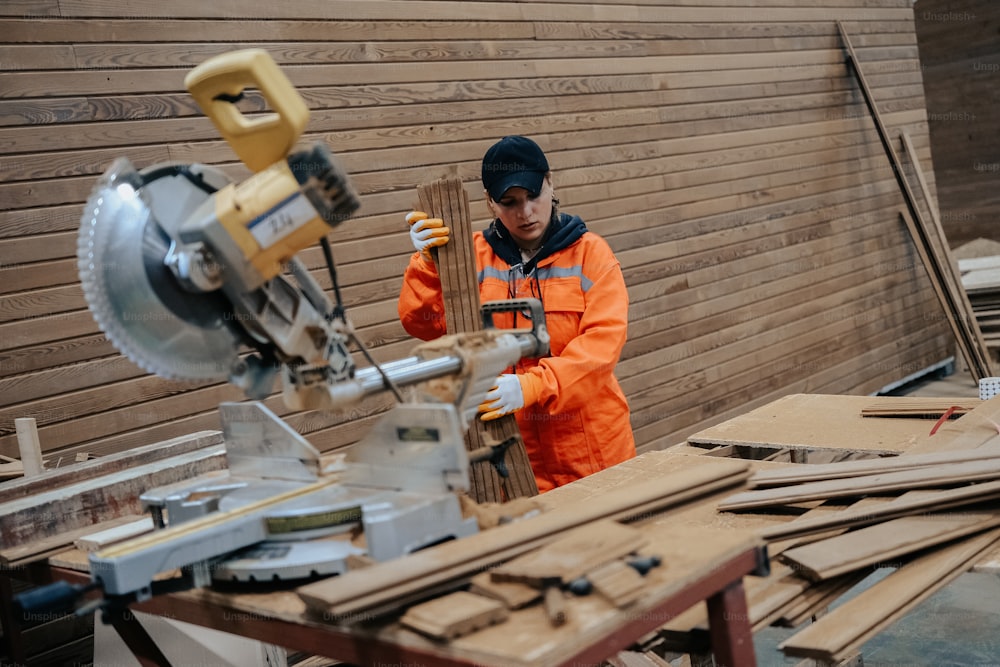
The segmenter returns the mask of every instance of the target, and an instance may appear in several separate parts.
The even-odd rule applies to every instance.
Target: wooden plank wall
[[[1000,241],[1000,131],[1000,20],[1000,4],[992,0],[919,0],[914,7],[915,25],[923,74],[934,169],[940,201],[942,221],[951,246],[956,247],[978,237]]]
[[[15,456],[14,417],[35,416],[44,448],[53,460],[81,451],[107,453],[218,426],[216,404],[241,397],[232,387],[168,381],[146,375],[107,344],[86,308],[76,273],[76,238],[81,206],[99,173],[118,155],[144,166],[162,160],[215,163],[239,179],[248,174],[181,86],[186,71],[211,55],[252,45],[269,49],[313,109],[307,139],[325,139],[339,155],[364,197],[360,216],[330,233],[350,315],[381,361],[405,356],[413,344],[397,322],[395,301],[410,248],[402,216],[415,202],[415,188],[457,163],[483,225],[487,214],[478,180],[480,155],[500,135],[520,132],[534,137],[548,151],[563,209],[577,213],[609,240],[621,260],[632,297],[630,335],[618,372],[633,407],[633,425],[641,450],[676,444],[688,434],[787,393],[869,393],[952,355],[953,343],[897,214],[903,202],[839,43],[835,20],[849,28],[890,130],[909,130],[926,166],[931,163],[913,14],[909,0],[604,0],[598,3],[302,0],[287,2],[17,0],[0,5],[0,412],[0,454]],[[355,441],[389,400],[382,396],[344,414],[288,414],[289,422],[324,450]],[[318,248],[302,254],[321,284],[330,287]],[[276,395],[267,404],[287,415]]]

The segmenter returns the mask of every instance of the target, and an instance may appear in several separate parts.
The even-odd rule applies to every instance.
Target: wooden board
[[[993,528],[1000,524],[1000,513],[980,511],[982,512],[940,513],[904,517],[887,521],[784,551],[779,557],[798,572],[814,581],[824,581],[867,566],[883,566],[911,553]]]
[[[981,404],[981,399],[968,397],[945,398],[918,396],[909,396],[902,400],[905,397],[880,397],[872,400],[871,404],[862,407],[861,414],[865,417],[910,417],[939,419],[946,413],[951,413],[955,419]]]
[[[866,452],[875,455],[892,455],[904,453],[927,435],[933,425],[933,421],[917,419],[880,420],[877,427],[863,417],[860,410],[873,404],[872,397],[819,394],[791,394],[689,436],[687,442],[700,446],[738,445],[758,447],[800,449],[843,449]],[[895,400],[883,396],[878,401],[890,406]],[[907,398],[901,397],[898,402],[905,402]]]
[[[886,494],[893,492],[932,488],[944,488],[976,482],[994,481],[1000,478],[1000,459],[987,459],[982,461],[969,461],[939,465],[931,468],[921,468],[838,479],[825,480],[775,488],[751,490],[731,496],[718,505],[720,510],[728,511],[796,504],[816,500]]]
[[[787,539],[792,537],[812,535],[828,531],[866,525],[894,518],[976,504],[997,499],[1000,495],[1000,482],[993,481],[964,486],[955,489],[904,493],[888,502],[856,508],[850,508],[820,516],[804,518],[778,525],[769,526],[761,529],[761,536],[769,540]]]
[[[432,250],[441,280],[447,334],[474,332],[483,328],[480,306],[476,261],[472,238],[473,231],[468,196],[460,177],[440,179],[417,188],[421,209],[432,217],[442,218],[451,231],[451,238],[446,245]],[[466,447],[470,452],[481,448],[488,442],[502,443],[513,439],[504,456],[507,473],[506,477],[500,475],[491,462],[473,462],[471,471],[472,485],[470,492],[478,502],[501,502],[515,498],[537,495],[538,489],[516,419],[512,414],[490,421],[485,423],[475,418],[466,433]]]
[[[464,591],[459,591],[409,608],[399,619],[402,625],[437,639],[450,640],[476,631],[485,627],[505,621],[508,615],[508,611],[503,602]]]
[[[112,527],[86,534],[75,539],[73,543],[80,550],[86,552],[94,552],[112,544],[153,531],[154,525],[151,517],[147,517],[119,526]]]

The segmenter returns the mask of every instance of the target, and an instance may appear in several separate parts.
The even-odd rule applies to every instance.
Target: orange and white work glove
[[[431,248],[443,246],[447,243],[450,237],[450,229],[444,226],[443,220],[438,218],[429,218],[426,213],[419,211],[413,211],[406,215],[405,220],[410,226],[409,232],[411,240],[416,250],[429,262],[433,262],[433,257],[431,253]]]
[[[496,384],[485,396],[485,400],[479,407],[481,421],[490,421],[501,417],[523,408],[525,404],[523,391],[519,377],[514,374],[502,374],[497,379]]]

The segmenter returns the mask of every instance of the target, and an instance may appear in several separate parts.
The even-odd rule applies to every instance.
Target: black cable
[[[340,319],[347,325],[349,338],[355,343],[366,359],[379,373],[383,382],[383,386],[391,391],[399,404],[404,401],[401,391],[383,369],[374,359],[364,344],[353,330],[346,318],[346,313],[341,295],[331,248],[328,238],[324,235],[320,240],[320,242],[331,279],[335,302],[331,312],[327,314],[327,320]]]
[[[328,238],[324,235],[320,240],[321,246],[331,279],[335,302],[333,309],[327,316],[329,320],[338,318],[346,322],[345,311],[337,277],[332,251]]]

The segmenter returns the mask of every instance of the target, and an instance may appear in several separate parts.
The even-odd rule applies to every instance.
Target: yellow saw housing
[[[184,84],[241,160],[255,173],[248,180],[221,188],[181,230],[182,239],[210,239],[212,247],[224,255],[226,264],[231,266],[241,257],[243,289],[253,290],[282,272],[284,265],[301,250],[317,241],[358,206],[345,177],[323,144],[315,144],[311,150],[289,155],[308,122],[309,112],[304,101],[267,52],[259,48],[221,54],[206,61],[187,74]],[[256,86],[274,112],[249,119],[236,106],[246,88]]]

